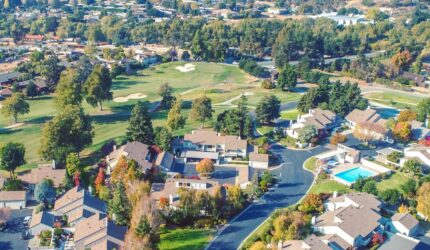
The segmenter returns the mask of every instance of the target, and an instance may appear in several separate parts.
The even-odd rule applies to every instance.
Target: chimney
[[[338,192],[336,191],[334,191],[333,194],[333,198],[336,198],[338,196]]]
[[[314,225],[316,224],[316,216],[313,216],[311,220],[311,224]]]
[[[115,143],[113,146],[113,151],[116,151],[117,149],[117,147]]]
[[[52,160],[52,169],[56,169],[56,165],[55,160]]]
[[[174,200],[173,197],[173,195],[171,194],[169,194],[169,203],[172,204]]]
[[[278,244],[277,248],[278,250],[282,250],[283,246],[282,240],[281,240],[277,242],[279,243]]]

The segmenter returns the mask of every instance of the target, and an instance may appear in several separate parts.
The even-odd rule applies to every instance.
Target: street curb
[[[315,183],[317,178],[317,177],[316,173],[305,168],[304,164],[311,158],[316,156],[312,156],[308,158],[303,162],[302,167],[305,170],[312,173],[314,176],[313,182],[312,183],[306,192],[301,198],[301,199],[294,204],[293,204],[289,206],[294,206],[298,204],[304,199],[311,189]],[[241,249],[241,248],[245,241],[259,229],[265,222],[271,218],[271,215],[268,217],[257,227],[243,240],[237,249],[237,250]]]

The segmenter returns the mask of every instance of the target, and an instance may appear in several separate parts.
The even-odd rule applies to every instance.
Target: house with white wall
[[[418,144],[404,149],[404,156],[400,161],[400,166],[403,166],[406,161],[412,159],[418,160],[424,167],[429,168],[430,168],[430,148]]]
[[[329,130],[333,128],[337,125],[339,120],[336,114],[328,110],[323,110],[319,108],[310,109],[307,114],[299,114],[296,121],[290,123],[289,128],[285,129],[285,133],[289,136],[297,139],[303,127],[310,125],[315,126],[317,129],[319,134],[325,133]]]
[[[27,195],[26,191],[0,191],[0,208],[20,209],[26,207],[27,199]]]
[[[397,213],[395,214],[391,217],[392,223],[397,231],[401,234],[408,236],[415,236],[419,229],[419,221],[415,218],[409,213],[408,212],[406,213]]]

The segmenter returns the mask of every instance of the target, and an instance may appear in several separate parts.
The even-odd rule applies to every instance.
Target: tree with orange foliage
[[[405,110],[400,111],[399,116],[398,114],[397,121],[400,122],[409,122],[417,119],[417,113],[415,111],[408,109],[407,109]]]
[[[170,205],[169,198],[163,197],[162,196],[159,200],[159,204],[160,208],[164,209],[169,207]]]
[[[337,143],[342,143],[346,141],[346,135],[339,133],[335,133],[330,139],[330,144],[335,145],[339,144]]]
[[[210,175],[214,170],[214,164],[210,159],[204,158],[206,159],[202,159],[196,166],[196,171],[203,176]]]
[[[111,174],[111,182],[114,183],[121,181],[124,181],[126,175],[128,170],[128,164],[127,160],[125,156],[121,156],[114,168]]]
[[[417,211],[424,216],[425,219],[428,220],[430,216],[430,182],[427,182],[422,184],[417,193]]]
[[[318,194],[308,194],[304,199],[301,206],[299,207],[299,211],[300,210],[307,213],[322,212],[323,210],[323,202],[321,198]]]
[[[398,211],[400,213],[407,213],[409,211],[408,207],[404,204],[403,203],[399,206]]]
[[[412,61],[412,58],[410,52],[407,50],[403,51],[401,51],[397,53],[391,58],[391,62],[396,68],[398,73],[407,69]]]
[[[411,125],[407,122],[399,122],[393,127],[392,131],[393,135],[396,139],[397,140],[402,142],[405,143],[409,141],[410,141],[412,131],[411,129]]]
[[[372,237],[372,246],[380,245],[381,244],[385,241],[384,236],[379,233],[375,233]]]

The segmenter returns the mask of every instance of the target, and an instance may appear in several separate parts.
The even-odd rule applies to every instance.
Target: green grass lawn
[[[176,229],[174,230],[167,230],[167,232],[161,234],[161,241],[159,245],[159,250],[201,250],[205,248],[205,247],[213,237],[213,230],[197,229]]]
[[[325,179],[327,180],[321,180],[313,185],[310,191],[310,193],[318,194],[321,193],[332,193],[335,191],[342,192],[340,193],[345,193],[350,191],[350,188],[340,183],[333,180]]]
[[[291,110],[287,110],[282,112],[281,114],[281,118],[289,120],[296,120],[298,116],[299,113],[297,109],[293,109]]]
[[[310,171],[315,172],[317,167],[317,158],[313,157],[312,157],[308,159],[304,162],[304,168]]]
[[[183,73],[174,68],[185,63],[176,62],[159,65],[153,68],[143,70],[132,76],[120,76],[114,80],[112,89],[114,97],[126,96],[133,93],[141,93],[149,96],[142,100],[156,101],[161,99],[157,93],[160,84],[169,83],[173,88],[174,95],[198,88],[214,88],[218,85],[233,85],[242,91],[248,88],[255,88],[255,85],[248,85],[255,79],[237,67],[212,63],[197,62],[195,71]],[[12,129],[7,129],[0,130],[0,143],[13,142],[19,142],[24,144],[26,148],[26,159],[33,167],[35,163],[40,162],[40,158],[37,152],[40,146],[40,140],[42,128],[45,122],[50,120],[56,113],[53,94],[30,100],[30,113],[19,118],[20,122],[25,122],[25,125]],[[82,153],[84,155],[99,149],[107,141],[124,137],[128,123],[130,112],[137,100],[132,100],[122,103],[112,102],[104,103],[104,111],[100,112],[97,108],[90,107],[84,100],[83,105],[86,112],[90,114],[93,122],[95,135],[92,145]],[[167,115],[167,110],[151,113],[154,127],[164,125]],[[186,125],[183,129],[175,131],[175,135],[180,135],[200,126],[198,122],[187,119]],[[183,100],[188,101],[204,95],[199,89],[189,92],[193,95],[183,94]],[[227,95],[223,93],[214,91],[209,96],[215,99],[214,104],[218,100],[225,100]],[[0,116],[0,128],[11,125],[11,118]],[[214,117],[227,107],[214,106]],[[235,89],[233,94],[229,94],[228,98],[236,96],[242,92]],[[184,115],[188,116],[191,104],[183,110]],[[210,125],[209,121],[206,125]]]
[[[411,94],[387,91],[385,92],[377,92],[365,94],[365,97],[372,101],[386,105],[391,106],[398,108],[413,108],[424,98],[422,97]]]
[[[406,174],[400,172],[396,172],[394,173],[386,179],[384,179],[380,181],[377,183],[377,187],[378,191],[383,191],[388,189],[392,189],[394,188],[399,190],[400,192],[400,186],[404,184],[408,180],[408,176],[407,178]]]

